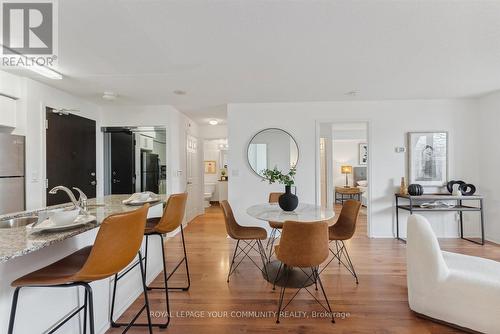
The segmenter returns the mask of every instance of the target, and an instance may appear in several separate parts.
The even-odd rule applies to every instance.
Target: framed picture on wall
[[[214,160],[206,160],[208,161],[204,161],[205,174],[216,174],[216,161]]]
[[[417,183],[423,186],[442,186],[447,183],[448,175],[448,133],[444,131],[440,132],[412,132],[408,133],[408,174],[410,183]]]
[[[360,143],[359,146],[359,165],[367,165],[368,157],[368,144],[366,143]]]

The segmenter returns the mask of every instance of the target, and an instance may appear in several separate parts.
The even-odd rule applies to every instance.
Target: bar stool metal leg
[[[172,276],[173,272],[168,275],[167,276],[166,260],[166,256],[164,246],[164,239],[162,234],[156,234],[160,236],[161,242],[162,255],[163,275],[164,287],[158,287],[146,286],[146,290],[165,290],[165,295],[166,309],[167,319],[166,323],[160,324],[152,324],[160,328],[167,328],[169,324],[170,320],[170,312],[168,291],[176,288],[168,288],[168,279]],[[189,288],[189,271],[188,274],[188,286],[186,290]],[[145,257],[145,264],[147,264],[147,257]],[[176,268],[183,262],[181,261]],[[146,241],[146,247],[149,244]],[[146,240],[148,240],[148,236],[146,236]],[[144,275],[146,277],[146,270]],[[147,248],[146,249],[146,255],[147,253]],[[186,259],[187,261],[187,256]]]
[[[125,330],[122,332],[125,333],[133,326],[144,327],[149,327],[149,333],[152,334],[152,326],[162,326],[160,325],[151,323],[151,318],[149,302],[145,277],[145,274],[143,262],[143,258],[140,250],[138,253],[139,261],[133,265],[120,275],[116,274],[115,277],[112,296],[111,312],[110,317],[110,322],[112,327],[121,327],[126,326]],[[117,284],[118,280],[122,278],[136,266],[139,265],[145,303],[138,312],[132,319],[129,323],[118,323],[113,320],[114,312],[114,308],[116,297],[116,292]],[[142,313],[146,309],[147,315],[148,323],[134,323],[137,319]],[[89,294],[89,300],[92,301],[92,296],[93,295]],[[92,303],[89,304],[90,308],[88,309],[92,310]]]
[[[94,321],[93,302],[93,295],[92,290],[89,284],[87,283],[82,283],[85,289],[88,300],[89,321],[89,326],[90,334],[95,334]]]
[[[85,312],[84,319],[84,334],[86,331],[86,317],[87,307],[89,310],[89,322],[90,334],[95,334],[94,326],[93,309],[93,303],[92,292],[91,288],[89,284],[84,282],[75,282],[71,283],[63,284],[59,285],[39,286],[29,286],[33,287],[54,288],[82,286],[85,288],[85,298],[84,305],[79,307],[75,310],[68,316],[64,319],[58,323],[52,328],[45,333],[49,334],[54,333],[72,318],[78,314],[83,310]],[[13,298],[8,330],[7,334],[13,334],[14,325],[20,289],[23,287],[16,287]]]
[[[190,277],[188,261],[187,253],[186,249],[184,236],[183,229],[182,225],[180,226],[181,232],[181,241],[182,239],[184,257],[174,268],[170,273],[167,278],[168,281],[171,277],[177,270],[184,261],[187,277],[187,286],[179,287],[170,287],[169,290],[180,290],[185,291],[189,290],[190,286]],[[148,239],[148,235],[146,235],[146,253],[145,262],[147,266],[147,255]],[[159,289],[163,289],[163,287],[156,287],[148,286],[148,290]],[[164,242],[163,235],[158,233],[162,240],[162,249],[164,246]],[[166,255],[163,255],[163,262],[167,261],[166,260]]]
[[[88,296],[87,291],[88,290],[84,289],[84,309],[83,326],[83,334],[86,334],[87,321],[88,303]]]
[[[12,305],[11,310],[9,324],[8,330],[8,334],[12,334],[13,332],[13,330],[15,318],[17,306],[19,294],[21,287],[17,287],[15,290],[13,297]]]

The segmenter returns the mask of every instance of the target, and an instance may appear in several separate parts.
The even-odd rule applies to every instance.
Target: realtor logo
[[[54,54],[57,41],[55,20],[57,19],[56,2],[48,0],[42,1],[32,0],[29,2],[24,2],[12,0],[6,0],[2,2],[2,21],[1,28],[2,26],[3,52],[4,55],[36,55],[45,56]]]

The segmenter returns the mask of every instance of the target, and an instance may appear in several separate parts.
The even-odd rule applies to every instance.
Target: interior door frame
[[[372,122],[368,119],[344,119],[328,118],[326,119],[319,119],[315,120],[315,191],[315,201],[316,205],[321,205],[321,180],[320,173],[321,169],[320,162],[320,145],[319,143],[321,134],[320,131],[320,123],[365,123],[367,131],[367,140],[369,148],[369,152],[373,151],[372,128]],[[372,221],[372,180],[372,159],[369,155],[367,167],[368,187],[367,225],[367,236],[373,238],[371,225]]]
[[[47,205],[47,196],[45,195],[47,187],[47,169],[46,156],[47,158],[46,149],[46,114],[47,108],[56,109],[43,102],[40,103],[41,111],[41,115],[42,119],[40,131],[41,135],[40,148],[41,156],[40,167],[41,165],[40,180],[40,192],[43,194],[42,199],[42,204],[45,208]]]

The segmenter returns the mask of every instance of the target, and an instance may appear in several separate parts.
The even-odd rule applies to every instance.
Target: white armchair
[[[429,223],[424,217],[417,215],[411,215],[408,220],[407,257],[407,277],[409,305],[412,310],[419,314],[459,327],[485,333],[500,333],[500,262],[449,252],[441,251],[437,240]]]

